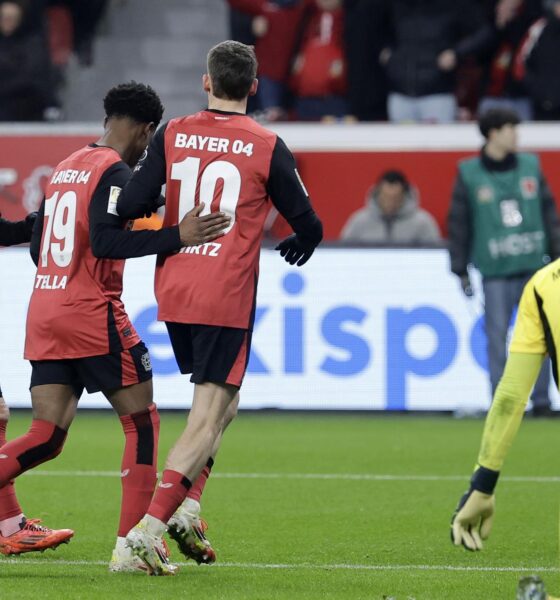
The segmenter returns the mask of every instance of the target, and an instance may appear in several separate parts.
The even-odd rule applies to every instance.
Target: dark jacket
[[[2,84],[0,88],[0,120],[7,121],[15,120],[19,121],[42,120],[44,108],[56,105],[53,92],[53,83],[50,59],[44,38],[38,34],[29,34],[17,33],[8,37],[0,36],[0,80]]]
[[[542,0],[525,0],[519,8],[516,14],[506,25],[499,29],[494,26],[494,34],[487,49],[482,49],[479,55],[480,62],[483,68],[483,74],[481,88],[483,96],[498,97],[505,96],[514,98],[527,96],[527,90],[525,84],[525,75],[522,63],[522,49],[526,41],[528,31],[532,24],[543,15]],[[487,17],[490,22],[495,22],[496,7],[501,0],[488,0],[487,5]]]
[[[467,267],[470,262],[473,234],[473,226],[468,190],[460,175],[458,175],[454,187],[447,221],[448,231],[448,245],[452,272],[459,276],[467,275]],[[548,252],[552,260],[560,257],[560,224],[553,195],[542,173],[539,183],[542,216],[548,243]],[[502,161],[495,161],[491,159],[482,151],[481,156],[484,167],[490,170],[504,170],[515,169],[517,165],[516,155],[512,154]]]
[[[438,55],[449,48],[456,52],[458,59],[487,47],[493,33],[492,26],[484,21],[482,14],[472,0],[388,0],[385,5],[388,21],[386,47],[391,50],[391,55],[386,67],[387,75],[391,91],[415,97],[441,93],[452,93],[455,85],[455,73],[441,71],[437,64]]]
[[[548,111],[560,111],[560,79],[558,75],[558,58],[560,54],[560,20],[551,17],[546,21],[537,22],[531,29],[536,40],[526,59],[526,83],[534,104],[537,110]]]

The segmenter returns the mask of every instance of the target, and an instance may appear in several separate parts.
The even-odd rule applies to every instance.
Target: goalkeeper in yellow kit
[[[555,382],[559,386],[560,318],[560,258],[539,270],[526,285],[521,298],[508,357],[501,380],[496,390],[491,408],[487,416],[476,469],[471,479],[470,488],[462,497],[452,519],[451,534],[453,543],[472,551],[482,550],[483,542],[490,534],[495,507],[494,492],[503,463],[521,423],[529,396],[539,374],[541,365],[547,354],[551,359]]]

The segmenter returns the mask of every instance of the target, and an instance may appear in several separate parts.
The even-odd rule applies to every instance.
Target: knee
[[[56,457],[62,452],[67,436],[67,431],[52,423],[44,421],[34,421],[31,426],[29,433],[35,440],[35,451],[38,459],[49,460]]]

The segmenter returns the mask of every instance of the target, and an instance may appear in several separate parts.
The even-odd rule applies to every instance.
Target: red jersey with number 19
[[[102,355],[127,349],[139,343],[140,339],[130,322],[121,299],[124,260],[96,259],[92,252],[90,242],[89,215],[90,202],[101,178],[107,169],[121,161],[121,157],[115,150],[105,147],[88,146],[72,154],[57,166],[45,190],[44,221],[37,272],[27,316],[25,358],[31,360],[70,359]],[[110,189],[108,212],[114,199],[115,208],[120,187]]]
[[[258,272],[259,254],[264,222],[270,208],[267,186],[272,156],[277,139],[276,134],[264,128],[247,116],[240,114],[203,111],[193,115],[171,120],[165,130],[166,200],[164,226],[176,225],[186,213],[202,202],[206,205],[201,215],[221,211],[232,217],[232,222],[225,235],[210,243],[184,248],[177,254],[159,257],[157,265],[155,285],[160,320],[183,323],[221,326],[247,329],[252,327]]]

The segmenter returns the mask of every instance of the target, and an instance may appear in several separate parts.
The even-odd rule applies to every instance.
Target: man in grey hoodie
[[[416,245],[433,244],[441,241],[440,233],[435,219],[426,211],[420,208],[417,195],[402,172],[395,170],[390,170],[383,173],[376,184],[368,192],[366,199],[366,206],[351,215],[342,231],[341,239],[345,241],[363,243]]]

